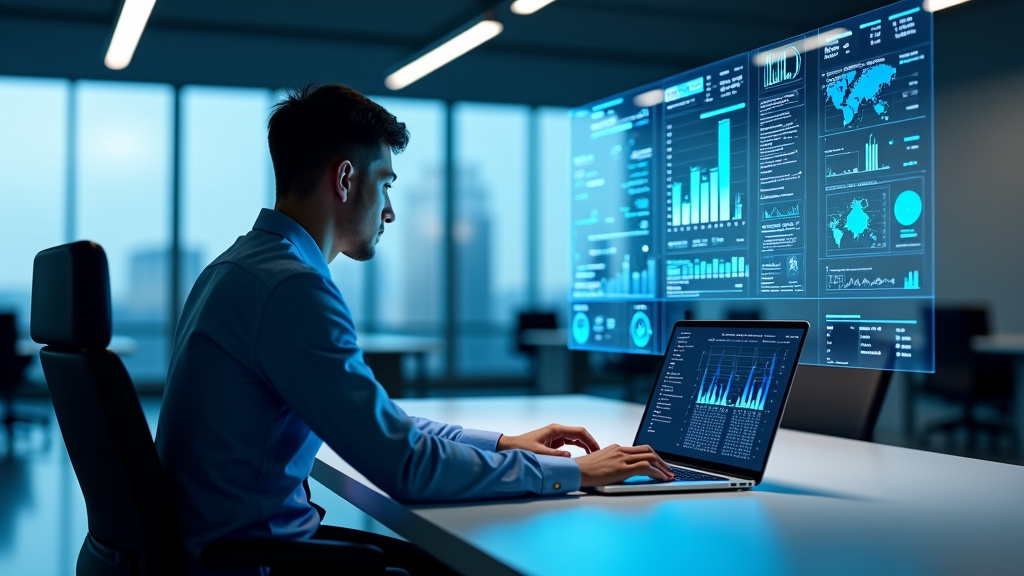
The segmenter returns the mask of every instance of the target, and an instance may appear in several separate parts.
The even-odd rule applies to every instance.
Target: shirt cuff
[[[578,465],[573,458],[543,455],[536,455],[542,471],[542,480],[543,484],[539,493],[543,495],[557,495],[579,490],[581,483],[581,473]]]
[[[462,429],[458,442],[467,444],[485,451],[497,451],[497,443],[502,433],[472,429]]]

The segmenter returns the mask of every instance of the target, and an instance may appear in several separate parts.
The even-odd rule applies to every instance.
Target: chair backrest
[[[785,409],[781,425],[786,428],[862,440],[871,440],[876,422],[891,378],[891,372],[887,370],[873,370],[807,365],[799,365]]]
[[[977,383],[977,357],[971,349],[971,341],[973,337],[988,334],[988,313],[985,306],[943,306],[935,308],[933,324],[926,327],[934,332],[935,372],[923,375],[923,389],[933,392],[953,396],[970,397]]]
[[[181,539],[163,471],[134,386],[119,357],[107,349],[111,335],[111,314],[109,276],[105,253],[98,244],[82,241],[50,248],[37,254],[34,263],[31,308],[31,337],[45,346],[39,356],[60,429],[87,506],[89,531],[78,560],[78,575],[105,574],[129,575],[178,574],[184,571]]]

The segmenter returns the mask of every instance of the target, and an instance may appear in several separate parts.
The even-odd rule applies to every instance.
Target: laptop
[[[635,438],[634,445],[649,445],[677,472],[675,481],[663,481],[644,476],[633,477],[621,483],[588,488],[584,490],[604,494],[750,489],[761,481],[794,377],[809,325],[806,321],[723,320],[719,321],[683,320],[674,325],[660,370]]]

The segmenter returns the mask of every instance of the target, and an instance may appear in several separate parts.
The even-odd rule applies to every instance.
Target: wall
[[[1013,40],[1020,36],[1024,15],[1024,1],[975,1],[936,14],[936,256],[937,304],[988,302],[992,316],[992,330],[1007,332],[1024,332],[1024,271],[1021,266],[1024,246],[1021,236],[1024,213],[1024,141],[1024,54]]]

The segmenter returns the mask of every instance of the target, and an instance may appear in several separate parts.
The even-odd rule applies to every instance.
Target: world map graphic
[[[885,64],[878,64],[843,73],[825,86],[826,100],[842,113],[844,128],[855,128],[862,122],[866,109],[872,109],[881,121],[889,121],[889,102],[880,97],[881,91],[891,83],[896,73],[896,68]]]

